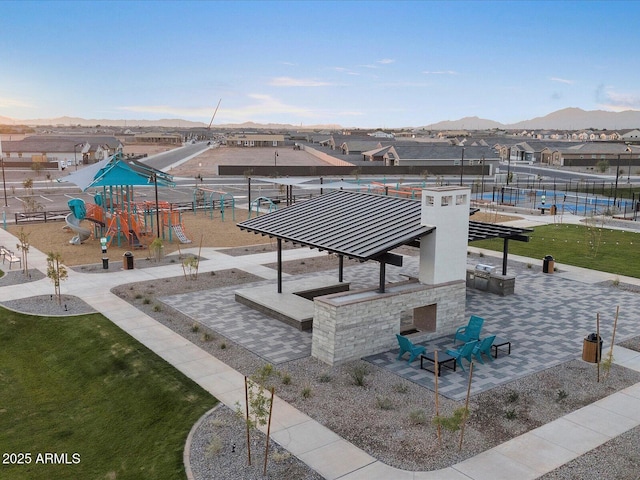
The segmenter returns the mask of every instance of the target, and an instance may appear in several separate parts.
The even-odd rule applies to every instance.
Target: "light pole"
[[[278,154],[277,149],[274,153],[274,166],[278,167],[277,166],[277,160]]]
[[[484,166],[485,158],[483,154],[481,162],[482,167],[481,176],[481,199],[483,199],[484,193],[484,174],[485,176],[484,170]]]
[[[464,185],[463,184],[464,163],[464,155],[465,149],[463,146],[462,150],[461,159],[460,179],[460,186]]]
[[[631,166],[632,150],[630,146],[628,145],[626,149],[627,152],[629,152],[628,174],[627,184],[628,183],[629,185],[630,181],[630,172]]]
[[[508,157],[508,163],[507,174],[506,183],[507,187],[509,185],[510,177],[510,166],[511,152],[509,148]]]
[[[0,161],[2,169],[3,188],[4,198],[4,206],[8,208],[7,197],[6,187],[5,176],[5,169],[4,158],[0,147]]]
[[[7,199],[6,186],[5,177],[4,158],[2,150],[1,139],[0,140],[0,161],[2,172],[3,185],[4,199],[4,206],[6,207],[8,206]]]
[[[617,197],[618,181],[619,177],[620,159],[621,155],[619,153],[617,156],[616,176],[615,180],[614,197],[613,205],[615,209]]]
[[[77,172],[77,154],[76,156],[77,151],[77,147],[85,144],[83,143],[79,143],[74,145],[74,159],[75,169]]]

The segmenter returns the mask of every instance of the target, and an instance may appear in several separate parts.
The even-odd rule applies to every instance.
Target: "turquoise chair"
[[[474,349],[479,342],[477,341],[471,341],[466,343],[457,350],[447,350],[446,353],[456,359],[456,361],[462,370],[465,371],[462,361],[463,358],[467,360],[470,364],[472,361],[472,356]]]
[[[404,354],[408,352],[410,354],[409,358],[408,363],[411,363],[418,355],[426,353],[426,348],[423,346],[415,345],[407,338],[398,334],[396,334],[397,339],[400,347],[400,351],[397,359],[400,360]]]
[[[480,338],[480,333],[484,322],[483,318],[473,315],[470,318],[467,326],[464,326],[457,329],[454,336],[454,347],[458,340],[466,343],[467,342],[474,340],[478,341]]]
[[[491,354],[491,348],[496,337],[496,335],[492,335],[485,338],[476,344],[473,350],[473,356],[482,364],[484,364],[482,357],[482,354],[484,354],[488,357],[490,361],[493,361],[493,358]]]

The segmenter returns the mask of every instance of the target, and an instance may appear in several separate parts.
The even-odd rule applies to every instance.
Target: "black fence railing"
[[[59,221],[64,221],[66,217],[71,211],[67,209],[68,210],[48,211],[26,212],[16,213],[14,214],[15,220],[15,224],[32,223],[43,223]],[[178,202],[169,204],[172,211],[176,211],[180,210],[185,211],[193,211],[201,207],[196,206],[194,209],[194,202]]]

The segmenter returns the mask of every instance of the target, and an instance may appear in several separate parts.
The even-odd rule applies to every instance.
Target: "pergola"
[[[411,199],[342,190],[337,190],[237,224],[240,229],[277,239],[278,293],[282,293],[282,241],[314,248],[336,254],[339,260],[339,281],[343,282],[343,260],[345,256],[362,262],[372,260],[380,262],[379,291],[384,292],[386,263],[402,267],[402,256],[389,252],[403,245],[419,246],[420,239],[434,231],[436,226],[421,225],[421,201]],[[503,265],[503,276],[506,272],[507,240],[527,241],[530,230],[470,221],[469,241],[492,238],[504,238],[505,242]]]

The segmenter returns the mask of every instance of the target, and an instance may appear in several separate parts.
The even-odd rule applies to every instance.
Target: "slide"
[[[91,234],[91,230],[87,228],[80,226],[80,222],[81,220],[77,218],[73,212],[71,212],[65,218],[67,226],[77,234],[69,241],[70,244],[79,245],[89,238],[90,238]]]
[[[177,236],[181,243],[185,244],[192,243],[192,241],[186,237],[184,230],[182,226],[183,225],[173,225],[172,228]]]

